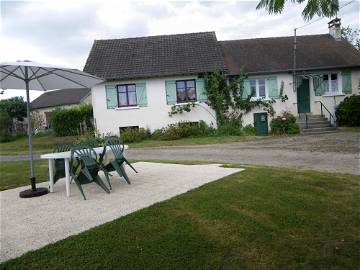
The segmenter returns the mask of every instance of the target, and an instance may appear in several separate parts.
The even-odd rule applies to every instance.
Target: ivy
[[[192,102],[190,103],[174,105],[171,107],[171,111],[168,113],[170,117],[173,115],[178,114],[182,114],[184,112],[190,112],[192,108],[194,108],[197,104],[194,102]]]

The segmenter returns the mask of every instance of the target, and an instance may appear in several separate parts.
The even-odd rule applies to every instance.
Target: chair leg
[[[112,164],[115,169],[119,175],[120,177],[124,177],[124,178],[128,184],[131,184],[130,180],[128,176],[122,166],[120,165],[115,161],[113,162],[112,163]]]
[[[137,173],[139,172],[131,165],[133,164],[129,164],[131,163],[124,157],[123,156],[124,161]]]
[[[102,189],[108,193],[110,193],[110,191],[106,186],[99,176],[97,175],[94,180]]]
[[[84,199],[85,201],[86,199],[86,198],[81,185],[75,178],[74,181],[78,187]]]
[[[112,188],[109,176],[110,174],[106,172],[104,172],[105,176],[109,186],[109,189],[112,190]]]

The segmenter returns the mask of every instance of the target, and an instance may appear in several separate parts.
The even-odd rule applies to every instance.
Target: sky
[[[283,12],[276,15],[270,15],[264,10],[256,10],[257,1],[132,1],[116,0],[90,1],[72,0],[16,1],[0,0],[0,62],[22,60],[26,60],[75,68],[82,70],[94,40],[99,39],[120,38],[208,31],[215,31],[218,39],[222,40],[293,35],[294,28],[302,26],[308,23],[302,19],[301,15],[304,5],[295,4],[288,1]],[[343,26],[359,27],[360,9],[360,0],[345,0],[340,6],[351,3],[339,11],[338,16],[342,21]],[[298,35],[328,33],[327,24],[329,18],[325,18],[298,30]],[[23,91],[11,90],[6,90],[0,97],[2,99],[18,95],[24,95]],[[31,91],[31,100],[42,94],[38,91]],[[312,21],[319,19],[315,17]]]

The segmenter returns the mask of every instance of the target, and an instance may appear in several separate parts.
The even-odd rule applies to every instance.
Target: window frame
[[[183,80],[177,80],[175,81],[176,97],[176,104],[180,104],[193,102],[197,102],[197,94],[196,79],[187,79]],[[185,89],[186,99],[185,101],[179,101],[178,96],[178,82],[184,82]],[[194,82],[195,95],[195,99],[193,100],[189,100],[188,91],[187,82],[188,82],[190,81]]]
[[[249,80],[250,89],[251,89],[251,85],[250,81],[255,81],[255,96],[251,96],[252,99],[269,99],[268,88],[266,81],[266,78],[251,78],[247,79]],[[265,96],[260,96],[259,94],[260,90],[259,89],[259,80],[263,80],[264,82],[265,92]]]
[[[340,78],[341,78],[340,73],[336,72],[330,72],[328,73],[324,73],[323,76],[323,81],[322,81],[324,89],[324,95],[331,95],[338,94],[342,94],[342,89],[341,84],[342,82]],[[331,75],[335,75],[336,73],[337,79],[337,88],[335,92],[332,88],[331,78]],[[328,85],[328,91],[326,91],[325,84],[324,76],[327,75],[328,77],[327,83]]]
[[[122,84],[116,85],[117,97],[117,107],[120,108],[130,107],[134,107],[138,106],[137,101],[137,96],[136,85],[135,83],[131,83],[129,84]],[[122,86],[126,87],[125,88],[126,99],[127,105],[120,105],[119,92],[119,88]],[[135,104],[130,105],[129,102],[129,92],[128,87],[130,86],[134,86],[135,90]]]

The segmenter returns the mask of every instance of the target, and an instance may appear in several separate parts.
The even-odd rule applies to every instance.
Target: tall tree
[[[260,0],[256,8],[258,9],[265,8],[270,14],[275,13],[273,14],[281,13],[283,10],[286,2],[289,1],[296,3],[301,4],[305,2],[307,3],[302,13],[303,18],[306,20],[310,20],[316,15],[323,17],[331,17],[336,16],[339,9],[339,0]]]
[[[18,119],[20,121],[22,121],[25,116],[26,118],[26,109],[27,111],[26,103],[23,99],[23,97],[12,97],[12,98],[0,100],[0,112],[7,112],[10,117]]]
[[[358,50],[360,50],[360,28],[354,29],[349,26],[346,27],[342,27],[341,29],[341,33],[342,37],[355,47]]]

